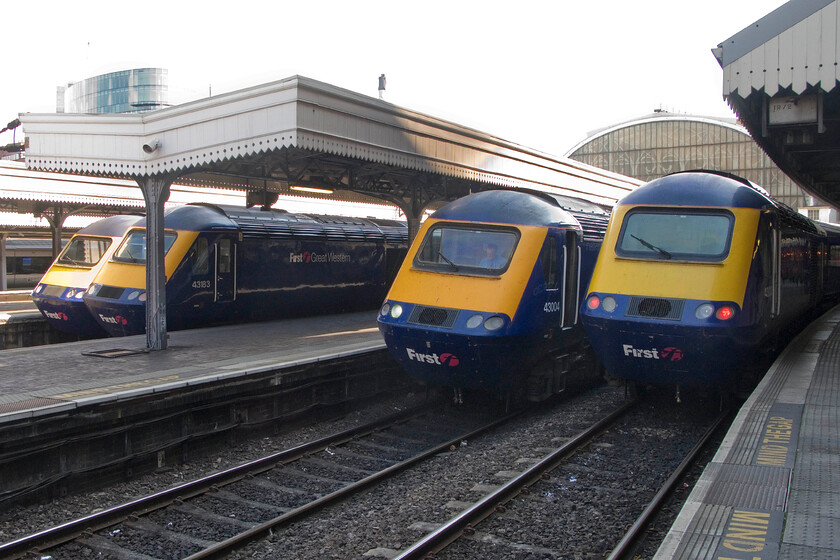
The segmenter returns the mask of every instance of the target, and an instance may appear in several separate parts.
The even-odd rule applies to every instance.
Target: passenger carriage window
[[[75,236],[66,246],[58,258],[57,263],[63,265],[91,267],[97,264],[110,246],[112,241],[110,239],[98,237],[83,237]]]
[[[541,259],[543,270],[546,289],[551,290],[559,288],[559,278],[556,239],[553,237],[548,237],[543,248]]]
[[[463,226],[455,224],[437,224],[428,231],[421,247],[414,260],[414,267],[421,269],[442,272],[487,275],[500,275],[507,269],[519,239],[519,231],[513,228]]]
[[[219,273],[229,273],[231,270],[231,243],[230,239],[221,239],[219,245]]]
[[[191,266],[192,274],[197,276],[206,275],[209,273],[209,261],[208,240],[204,237],[198,237],[193,246],[193,250],[191,256]]]
[[[630,258],[654,260],[683,260],[709,262],[720,262],[728,256],[735,217],[728,211],[714,211],[674,209],[663,210],[655,209],[638,209],[630,212],[625,216],[616,247],[617,255]]]
[[[130,233],[125,239],[112,258],[113,261],[137,264],[146,264],[146,234],[145,230],[139,230]],[[164,256],[169,250],[178,236],[175,232],[167,231],[164,235]]]

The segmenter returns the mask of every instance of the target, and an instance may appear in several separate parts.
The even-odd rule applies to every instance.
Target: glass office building
[[[58,112],[81,113],[134,113],[152,110],[168,106],[168,70],[159,68],[139,68],[104,74],[69,84],[64,88],[60,88],[57,98]]]
[[[809,196],[776,166],[735,119],[730,120],[688,116],[661,112],[595,132],[567,153],[568,158],[645,181],[649,181],[677,171],[697,169],[706,169],[729,172],[747,179],[766,189],[773,197],[795,209],[807,206],[812,202]]]

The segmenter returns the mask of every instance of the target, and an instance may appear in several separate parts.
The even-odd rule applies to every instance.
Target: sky
[[[783,4],[782,0],[706,0],[691,2],[668,0],[535,1],[459,0],[417,2],[360,0],[196,2],[191,0],[128,2],[90,0],[82,3],[30,0],[4,9],[4,54],[0,82],[0,129],[23,112],[55,113],[56,87],[107,72],[144,67],[168,68],[170,102],[176,104],[299,75],[378,98],[378,76],[387,75],[386,102],[466,126],[553,156],[562,156],[593,131],[643,116],[660,109],[674,113],[729,118],[735,117],[722,98],[722,71],[710,50]],[[22,138],[21,128],[0,134],[0,146]]]

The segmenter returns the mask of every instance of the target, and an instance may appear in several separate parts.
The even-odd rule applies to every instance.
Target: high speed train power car
[[[446,205],[424,222],[379,313],[378,324],[389,350],[405,370],[428,385],[454,387],[456,401],[463,400],[463,389],[484,389],[501,396],[521,391],[530,400],[541,400],[563,389],[568,375],[595,373],[594,360],[579,322],[578,308],[592,270],[609,215],[606,209],[584,200],[521,190],[493,190],[472,194]]]
[[[164,217],[167,327],[174,330],[227,322],[374,309],[380,304],[406,252],[407,228],[404,222],[397,221],[295,214],[273,209],[245,208],[204,204],[191,204],[167,210]],[[82,298],[95,319],[111,336],[145,333],[146,233],[144,219],[131,229]]]
[[[89,312],[83,301],[83,296],[101,268],[108,260],[129,228],[142,218],[136,215],[120,215],[102,219],[78,231],[71,239],[44,275],[32,293],[33,302],[48,322],[59,330],[85,336],[105,336],[105,332]]]
[[[677,386],[701,386],[732,391],[762,348],[771,348],[786,330],[826,302],[836,299],[840,285],[840,229],[813,222],[770,198],[767,193],[747,181],[730,175],[710,172],[683,172],[657,179],[623,197],[614,210],[582,310],[582,321],[597,353],[608,373],[634,383]]]

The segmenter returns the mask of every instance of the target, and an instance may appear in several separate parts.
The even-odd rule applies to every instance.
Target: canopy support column
[[[72,212],[72,208],[65,208],[61,203],[57,203],[52,206],[36,206],[34,214],[37,217],[42,217],[46,219],[50,225],[52,242],[52,256],[54,260],[61,251],[61,247],[63,223]]]
[[[411,198],[400,205],[406,217],[408,229],[408,242],[411,244],[419,231],[423,215],[428,203],[427,200],[431,198],[426,189],[413,183],[410,188],[411,194]]]
[[[165,263],[164,240],[164,206],[170,195],[171,177],[157,175],[135,178],[142,190],[146,206],[146,345],[149,350],[166,350],[168,340],[166,320]]]
[[[7,274],[7,265],[6,242],[8,237],[8,233],[0,233],[0,290],[4,291],[8,289]]]

